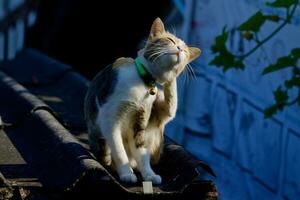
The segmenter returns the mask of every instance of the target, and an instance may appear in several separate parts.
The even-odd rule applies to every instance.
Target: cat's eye
[[[172,38],[168,37],[166,38],[174,44],[176,44],[176,43]]]

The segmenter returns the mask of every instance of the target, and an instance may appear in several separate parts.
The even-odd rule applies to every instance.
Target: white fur
[[[133,109],[144,108],[150,116],[153,103],[156,98],[156,95],[150,95],[148,91],[149,89],[143,82],[139,76],[134,66],[131,65],[118,68],[119,71],[117,81],[114,92],[108,99],[106,103],[98,107],[99,112],[98,113],[97,122],[100,126],[101,131],[106,140],[111,151],[112,157],[121,180],[129,182],[136,182],[137,179],[133,172],[132,168],[137,167],[145,180],[153,181],[155,184],[159,184],[161,180],[160,176],[155,174],[151,168],[150,163],[150,148],[136,148],[133,137],[128,140],[129,147],[124,146],[122,138],[125,137],[130,137],[134,136],[132,128],[130,128],[128,122],[133,121],[131,112],[121,118],[117,117],[117,114],[119,106],[122,102],[131,102]],[[150,133],[151,131],[151,138],[146,138],[150,147],[160,142],[160,133],[158,127],[151,125],[145,130]],[[127,153],[129,150],[130,154]]]
[[[154,172],[150,165],[150,156],[158,159],[163,138],[163,131],[165,124],[175,117],[177,106],[177,91],[176,78],[182,71],[186,64],[190,62],[200,55],[200,49],[186,46],[184,42],[179,39],[173,38],[175,41],[172,40],[172,35],[164,31],[164,25],[158,17],[153,23],[149,38],[149,42],[144,48],[138,52],[139,59],[150,73],[163,88],[158,90],[155,95],[149,95],[149,89],[139,76],[133,63],[114,68],[114,70],[118,70],[118,75],[116,84],[113,93],[108,96],[105,103],[100,106],[97,103],[98,112],[96,122],[96,129],[94,117],[91,124],[88,117],[88,120],[91,141],[96,138],[94,134],[100,134],[104,137],[109,148],[105,153],[104,163],[108,163],[112,160],[121,180],[128,182],[136,182],[137,178],[133,172],[133,168],[137,168],[141,173],[144,180],[151,181],[155,184],[161,183],[161,177]],[[164,43],[154,47],[151,42],[156,42],[155,38],[160,36],[166,37],[170,41],[168,45]],[[97,151],[98,149],[96,142],[90,141],[91,148]],[[86,97],[88,104],[95,91],[91,91]],[[157,53],[150,52],[157,47]],[[86,109],[89,113],[91,109]],[[137,142],[141,143],[140,146]]]

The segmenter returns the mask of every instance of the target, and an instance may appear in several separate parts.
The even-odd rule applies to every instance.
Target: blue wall
[[[17,54],[19,52],[23,49],[24,43],[25,30],[34,24],[36,19],[36,13],[33,9],[32,11],[30,11],[26,17],[27,19],[23,18],[22,16],[18,17],[17,20],[12,23],[7,30],[0,30],[0,62],[6,60],[10,60],[14,58]],[[12,12],[18,7],[24,4],[26,0],[0,0],[0,21],[5,20],[5,18],[8,14]],[[7,48],[5,53],[5,47],[4,43],[7,42]],[[28,24],[26,25],[29,27],[25,27],[25,20],[27,20]]]
[[[245,71],[231,70],[225,74],[219,69],[208,64],[212,57],[209,47],[213,44],[215,36],[219,35],[224,25],[230,30],[236,27],[259,9],[266,13],[275,12],[264,6],[265,0],[242,0],[238,1],[232,0],[195,0],[188,2],[185,8],[183,24],[177,27],[180,36],[184,38],[187,43],[199,46],[202,50],[202,55],[193,65],[197,78],[185,82],[183,76],[179,80],[179,106],[176,119],[170,123],[166,130],[167,134],[187,148],[190,152],[209,163],[218,174],[217,183],[222,199],[232,200],[237,199],[249,200],[264,199],[300,199],[300,106],[293,106],[269,119],[264,119],[263,110],[267,106],[273,103],[273,91],[290,76],[291,72],[287,69],[271,75],[261,76],[262,69],[269,64],[274,62],[277,58],[288,54],[292,48],[300,47],[300,9],[298,8],[292,24],[288,26],[246,61],[247,66]],[[229,47],[234,50],[241,47],[245,52],[255,45],[251,42],[241,43],[239,32],[231,31],[229,38],[230,42]],[[268,21],[261,34],[262,38],[279,25]],[[276,14],[284,14],[280,9]],[[296,95],[294,90],[289,96]]]

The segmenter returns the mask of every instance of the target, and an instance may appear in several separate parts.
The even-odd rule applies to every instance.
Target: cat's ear
[[[202,51],[198,48],[194,47],[189,47],[188,46],[190,55],[189,58],[189,62],[191,62],[199,56],[200,56],[201,52]]]
[[[151,29],[150,33],[150,37],[155,37],[163,33],[164,31],[165,33],[164,25],[161,19],[160,18],[156,18],[153,23]]]

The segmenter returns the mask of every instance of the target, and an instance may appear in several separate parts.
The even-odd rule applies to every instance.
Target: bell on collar
[[[149,90],[149,94],[151,95],[155,95],[157,92],[157,87],[151,87]]]

